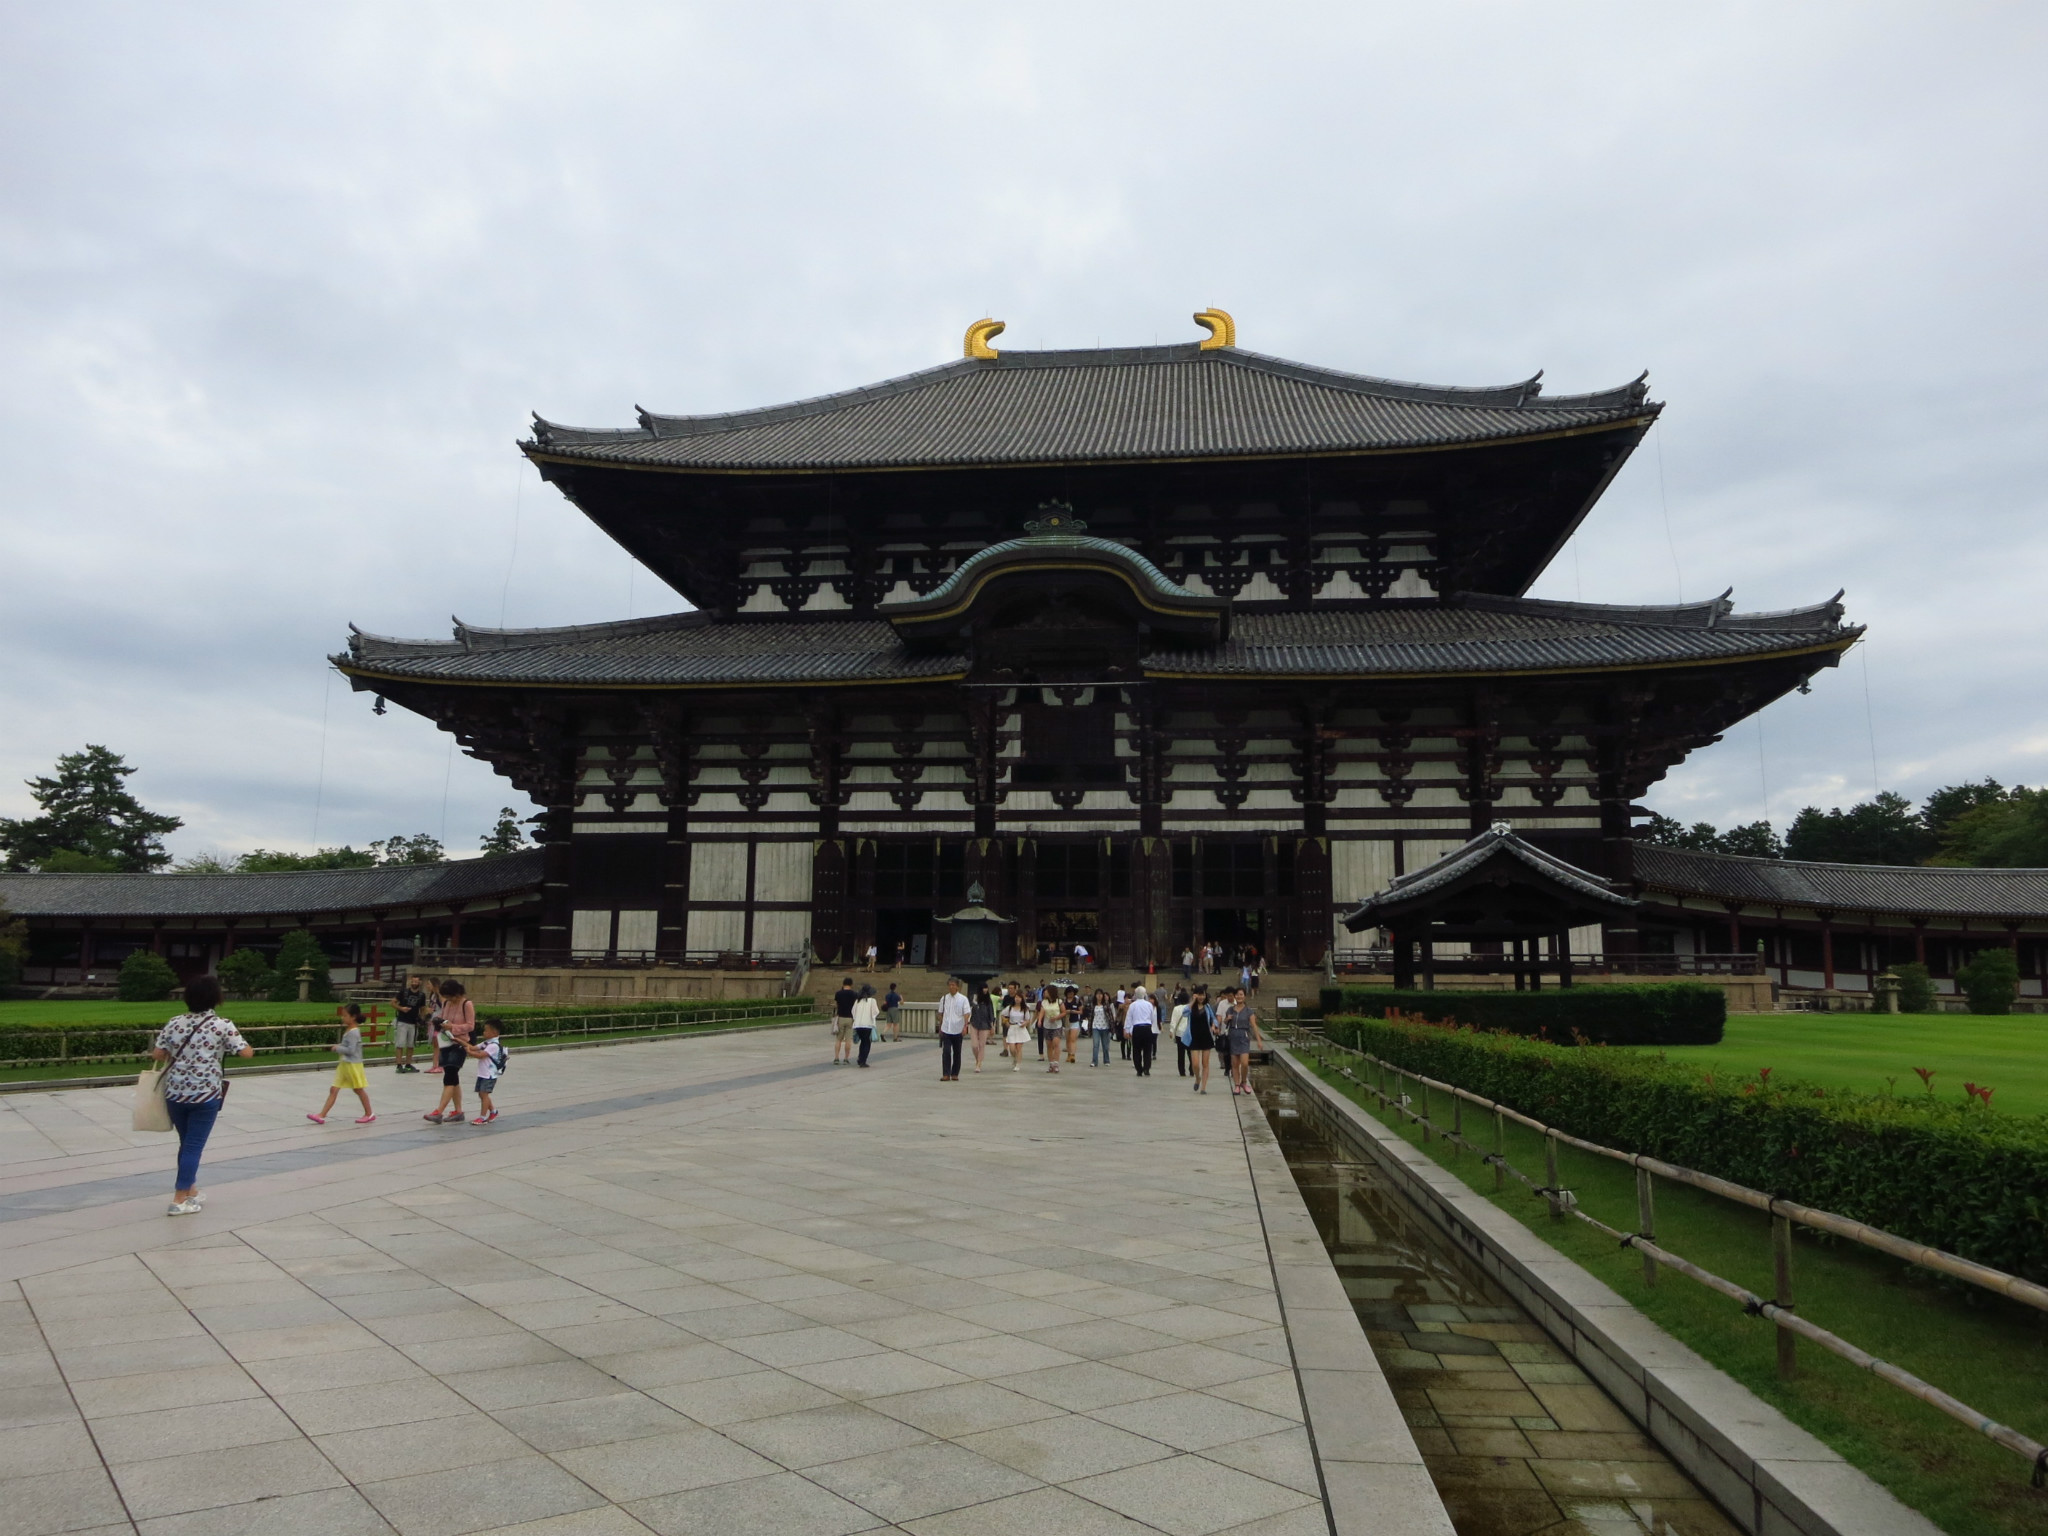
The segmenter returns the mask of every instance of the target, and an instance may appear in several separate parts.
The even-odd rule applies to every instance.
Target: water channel
[[[1301,1104],[1283,1069],[1266,1065],[1253,1075],[1259,1098],[1373,1349],[1393,1388],[1460,1536],[1739,1536],[1739,1532],[1691,1479],[1642,1434],[1609,1396],[1570,1360],[1511,1298],[1466,1259],[1375,1167],[1352,1156]]]

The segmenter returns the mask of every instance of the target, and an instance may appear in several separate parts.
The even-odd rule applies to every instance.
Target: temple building
[[[523,451],[540,474],[691,606],[663,617],[550,629],[458,628],[446,641],[354,634],[335,663],[359,689],[431,719],[543,807],[544,871],[526,955],[615,962],[807,955],[842,964],[874,946],[943,965],[946,915],[974,882],[1015,926],[1020,961],[1085,945],[1114,964],[1171,963],[1201,939],[1257,946],[1276,967],[1320,967],[1360,901],[1500,821],[1549,855],[1628,883],[1636,799],[1694,749],[1836,662],[1858,635],[1834,599],[1787,612],[1740,614],[1726,598],[1662,608],[1535,600],[1527,595],[1659,415],[1642,379],[1594,394],[1546,395],[1538,378],[1482,389],[1393,382],[1243,351],[1227,314],[1204,311],[1205,341],[1131,349],[998,352],[992,320],[969,329],[964,357],[919,373],[788,405],[587,430],[538,419]],[[1633,914],[1574,938],[1574,947],[1631,954],[1642,941]]]

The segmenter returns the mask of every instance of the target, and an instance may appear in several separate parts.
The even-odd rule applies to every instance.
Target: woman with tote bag
[[[155,1091],[161,1096],[171,1130],[179,1135],[175,1195],[166,1212],[170,1215],[197,1214],[205,1199],[197,1187],[197,1166],[227,1094],[221,1059],[230,1052],[247,1059],[255,1053],[232,1023],[215,1014],[223,994],[218,978],[204,974],[187,983],[183,991],[188,1012],[165,1025],[156,1038],[151,1056],[164,1065],[153,1075]],[[138,1104],[137,1121],[144,1111]]]

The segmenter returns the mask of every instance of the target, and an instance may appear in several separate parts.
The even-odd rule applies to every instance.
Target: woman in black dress
[[[1213,1044],[1212,1016],[1205,989],[1197,988],[1190,999],[1187,1018],[1189,1033],[1188,1053],[1190,1060],[1194,1093],[1206,1093],[1211,1069]]]

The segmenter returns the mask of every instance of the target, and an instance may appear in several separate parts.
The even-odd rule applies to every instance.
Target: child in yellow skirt
[[[362,1016],[359,1004],[350,1003],[343,1006],[346,1025],[341,1040],[332,1047],[341,1058],[325,1104],[319,1114],[309,1113],[307,1118],[317,1124],[324,1124],[344,1088],[353,1090],[361,1102],[364,1113],[354,1123],[367,1125],[376,1119],[367,1091],[367,1080],[364,1067],[361,1031]]]

